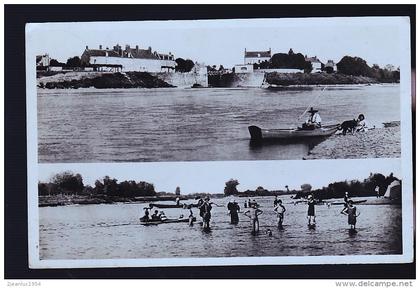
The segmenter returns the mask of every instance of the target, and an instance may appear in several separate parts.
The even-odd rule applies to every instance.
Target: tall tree
[[[225,184],[224,193],[226,196],[230,195],[234,195],[238,193],[238,192],[237,188],[236,188],[239,184],[238,180],[234,179],[229,179]]]
[[[81,64],[81,59],[77,56],[73,57],[72,57],[68,59],[67,58],[66,66],[69,67],[79,67],[83,66]]]

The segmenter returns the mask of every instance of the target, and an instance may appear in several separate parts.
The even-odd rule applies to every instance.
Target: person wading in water
[[[259,232],[259,221],[258,216],[263,213],[263,211],[257,208],[260,206],[255,202],[253,202],[250,207],[250,209],[245,212],[244,215],[245,215],[251,219],[252,230],[252,234],[255,235]]]
[[[227,207],[229,211],[229,213],[231,217],[231,224],[236,224],[239,222],[238,211],[240,211],[240,208],[238,204],[234,199],[233,202],[231,200],[228,204]]]
[[[282,203],[282,200],[278,199],[280,200],[277,200],[277,205],[275,207],[274,211],[276,212],[278,221],[278,229],[282,230],[283,228],[282,224],[283,222],[284,216],[284,212],[286,212],[286,210]]]
[[[308,198],[308,210],[307,214],[308,220],[308,226],[310,227],[314,227],[316,222],[315,221],[315,201],[312,195],[309,195]]]
[[[202,204],[199,208],[200,210],[200,215],[202,215],[203,223],[203,228],[205,229],[209,229],[210,227],[211,212],[212,206],[210,202],[208,201],[210,200],[209,196],[206,196],[203,203]]]
[[[348,202],[347,208],[341,212],[343,214],[348,216],[348,223],[350,226],[350,230],[355,230],[356,228],[356,222],[357,217],[361,214],[356,212],[357,209],[356,208],[353,204],[353,202],[354,201],[350,200]]]
[[[189,221],[189,226],[193,226],[193,222],[195,221],[195,216],[194,218],[193,212],[191,208],[189,208],[190,213],[189,215],[189,219],[188,217]]]

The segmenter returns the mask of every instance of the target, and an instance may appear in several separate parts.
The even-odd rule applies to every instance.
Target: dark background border
[[[415,71],[415,5],[4,5],[5,19],[5,140],[5,208],[4,271],[6,279],[96,279],[111,278],[116,279],[129,278],[133,279],[144,278],[267,278],[308,279],[318,278],[327,279],[415,279],[415,263],[405,264],[355,265],[317,265],[194,267],[148,268],[43,269],[28,269],[28,261],[26,171],[27,166],[26,151],[25,34],[25,24],[31,22],[101,21],[208,19],[304,17],[388,16],[409,16],[411,20],[411,64]],[[413,110],[413,132],[415,129],[415,116]],[[415,143],[413,134],[413,152],[415,160]]]

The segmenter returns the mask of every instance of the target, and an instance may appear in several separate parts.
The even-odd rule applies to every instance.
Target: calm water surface
[[[344,86],[330,87],[323,91],[319,88],[309,91],[273,91],[258,88],[236,89],[120,89],[38,90],[38,118],[39,162],[59,162],[176,161],[228,160],[302,159],[308,152],[310,145],[300,143],[254,147],[249,144],[248,125],[256,125],[266,128],[284,128],[295,127],[305,120],[306,115],[301,119],[297,119],[309,105],[319,108],[324,124],[335,124],[355,117],[360,113],[365,114],[370,124],[379,126],[383,122],[400,120],[399,85],[373,85],[371,86]]]
[[[287,210],[284,221],[284,230],[280,231],[276,229],[276,217],[272,207],[273,197],[256,198],[264,212],[260,217],[261,232],[255,236],[251,235],[250,221],[241,213],[239,225],[231,225],[226,207],[227,199],[217,199],[212,201],[225,207],[213,207],[212,213],[211,232],[205,233],[197,222],[192,228],[187,223],[165,224],[154,226],[143,226],[138,223],[145,204],[88,205],[40,208],[40,259],[105,259],[128,258],[199,257],[271,256],[332,255],[367,255],[402,254],[401,227],[401,208],[397,206],[383,205],[359,205],[357,209],[361,212],[357,225],[358,234],[349,234],[346,216],[340,214],[342,206],[316,206],[317,225],[315,230],[308,230],[306,216],[307,208],[305,204],[292,205],[289,196],[283,198]],[[187,216],[189,211],[181,209],[165,209],[168,218],[177,217],[182,213]],[[271,238],[265,233],[268,228],[274,232]],[[238,203],[243,207],[244,198],[237,198]],[[194,213],[198,215],[198,209],[193,209]]]

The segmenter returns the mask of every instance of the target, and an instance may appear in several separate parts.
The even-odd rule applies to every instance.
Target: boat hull
[[[155,221],[148,221],[140,220],[140,224],[146,226],[158,225],[163,224],[180,223],[188,223],[190,220],[188,218],[184,218],[182,219],[171,219]],[[197,221],[196,220],[195,216],[193,219],[193,222]]]
[[[319,128],[312,130],[288,129],[263,129],[257,126],[249,126],[248,129],[252,140],[276,139],[281,140],[303,139],[306,138],[327,137],[333,135],[337,131],[338,125],[333,125],[335,126],[331,126],[323,128]]]
[[[196,207],[198,207],[198,204],[182,204],[178,205],[174,204],[154,204],[152,203],[148,205],[151,208],[155,207],[156,208],[181,208],[186,209]]]

